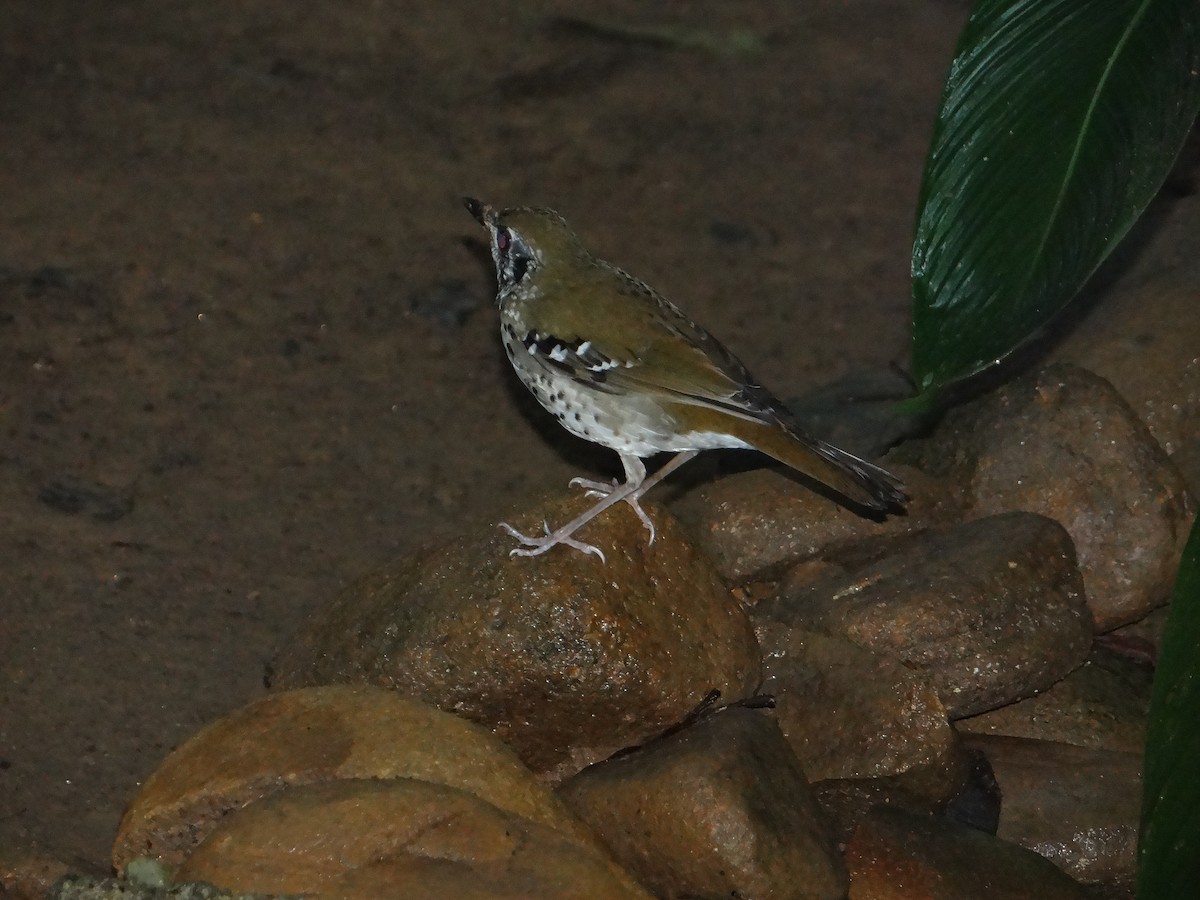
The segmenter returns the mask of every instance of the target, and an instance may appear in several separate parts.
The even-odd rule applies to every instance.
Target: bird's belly
[[[660,452],[751,447],[743,441],[724,432],[700,431],[684,428],[654,397],[604,391],[580,382],[564,371],[527,358],[528,350],[517,340],[515,329],[502,328],[502,340],[513,367],[522,382],[544,408],[554,416],[564,428],[576,436],[624,454],[648,457]]]
[[[656,405],[643,403],[627,395],[608,394],[583,385],[566,375],[532,369],[517,369],[522,381],[544,408],[554,416],[565,429],[577,436],[624,454],[646,457],[670,448],[673,424]]]
[[[521,380],[545,409],[553,415],[566,430],[579,437],[628,455],[648,457],[660,452],[745,447],[750,445],[728,434],[682,430],[678,422],[654,399],[600,391],[580,383],[567,375],[540,367],[517,366],[516,370]]]

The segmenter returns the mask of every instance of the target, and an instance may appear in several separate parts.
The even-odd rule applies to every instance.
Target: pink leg
[[[698,451],[684,451],[672,458],[649,479],[645,478],[645,467],[638,457],[621,455],[627,480],[621,485],[590,481],[581,478],[573,479],[571,484],[586,487],[591,494],[603,497],[598,503],[560,528],[550,533],[548,524],[544,523],[545,534],[537,537],[524,535],[505,522],[498,526],[526,546],[514,548],[509,555],[535,556],[545,552],[554,546],[561,544],[588,553],[593,553],[606,561],[602,552],[595,546],[573,538],[574,533],[616,503],[624,501],[630,504],[650,533],[650,544],[655,540],[655,530],[651,521],[638,502],[645,493],[673,471],[694,457]]]

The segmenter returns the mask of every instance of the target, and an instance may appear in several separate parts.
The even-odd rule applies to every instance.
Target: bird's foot
[[[507,523],[500,523],[498,527],[525,545],[511,549],[509,555],[528,556],[540,555],[555,546],[561,545],[573,548],[586,554],[596,554],[603,562],[607,562],[603,552],[596,546],[575,539],[571,536],[578,526],[575,522],[553,532],[549,528],[548,524],[545,520],[543,524],[545,533],[541,536],[530,536],[523,534]]]
[[[594,497],[607,497],[622,486],[615,480],[608,482],[593,481],[579,477],[575,477],[569,483],[569,487],[583,487],[586,492],[585,496]],[[650,534],[648,543],[653,545],[656,535],[656,530],[649,516],[640,506],[638,500],[643,491],[639,490],[628,494],[623,498],[626,503],[630,505]]]
[[[569,487],[580,487],[585,489],[585,496],[594,497],[606,497],[620,485],[616,479],[608,481],[596,481],[587,479],[580,477],[574,477],[569,483]]]

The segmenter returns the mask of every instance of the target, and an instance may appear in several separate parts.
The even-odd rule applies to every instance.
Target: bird
[[[495,208],[470,197],[462,199],[469,213],[487,230],[496,273],[501,339],[508,358],[521,382],[569,433],[616,451],[624,468],[624,483],[574,478],[569,485],[582,488],[599,502],[554,531],[543,521],[543,533],[526,535],[504,521],[497,526],[519,542],[510,555],[535,556],[561,545],[606,560],[601,549],[575,536],[584,526],[618,502],[628,503],[655,541],[655,525],[638,503],[648,490],[703,449],[754,449],[832,489],[856,506],[875,512],[900,511],[908,500],[903,484],[888,471],[805,433],[783,403],[759,383],[733,353],[657,291],[616,266],[593,255],[558,212],[542,207]],[[676,454],[648,478],[644,461],[664,451]]]

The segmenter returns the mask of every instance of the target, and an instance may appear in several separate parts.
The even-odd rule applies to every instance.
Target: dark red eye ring
[[[497,249],[501,252],[505,252],[509,249],[511,242],[511,238],[507,229],[499,229],[496,234],[496,243]]]

